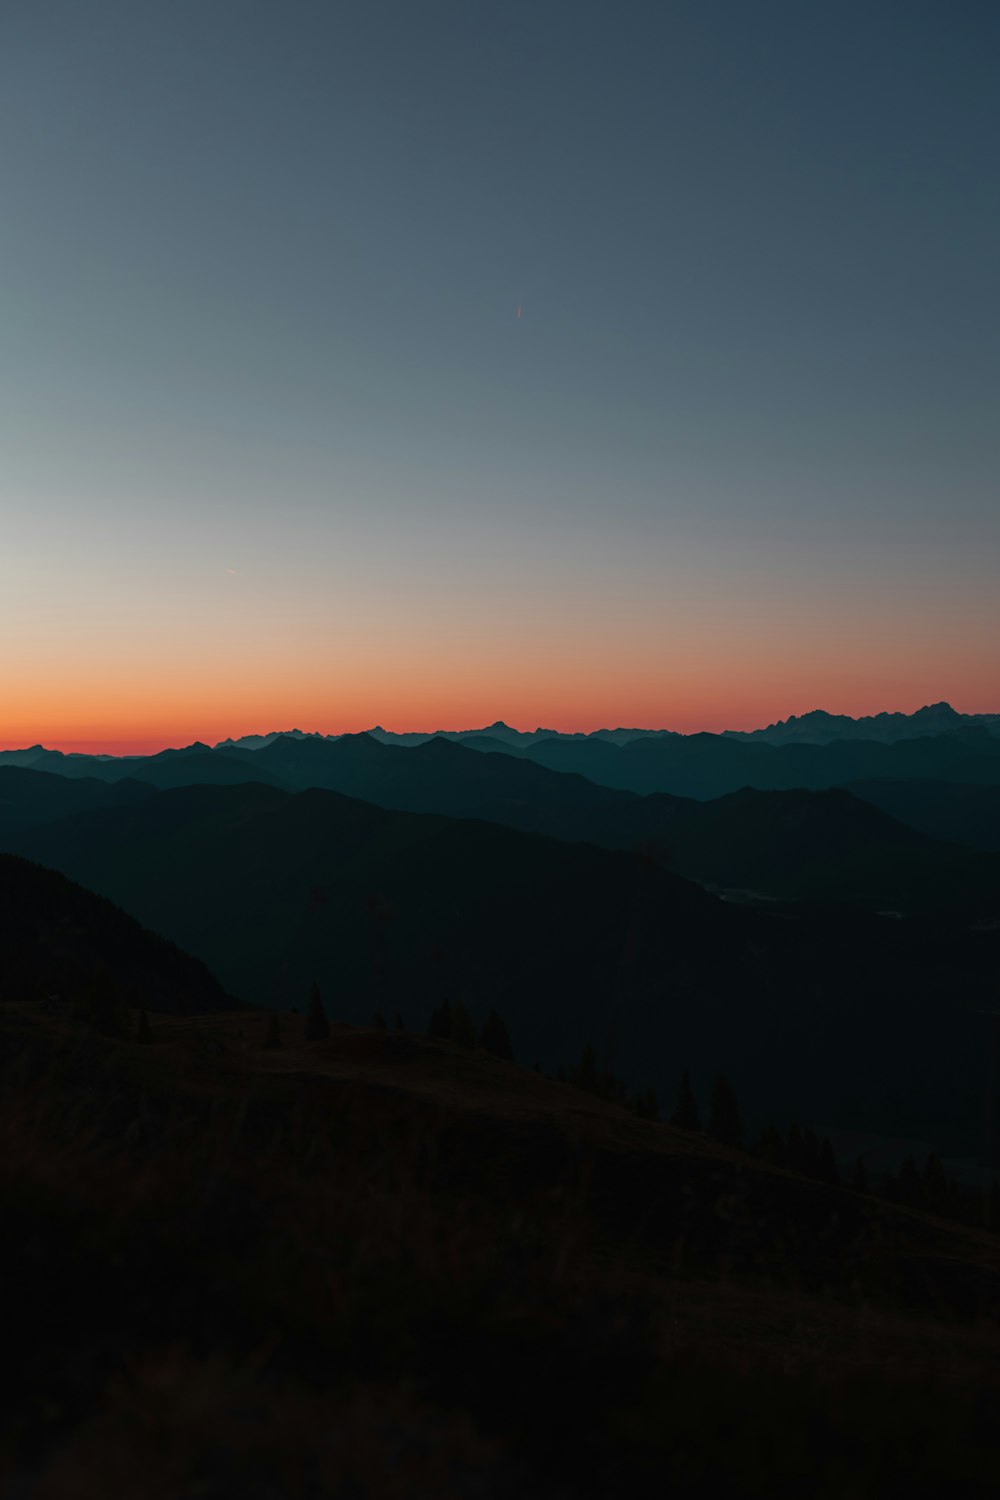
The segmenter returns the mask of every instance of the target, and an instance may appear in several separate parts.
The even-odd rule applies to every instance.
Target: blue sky
[[[37,723],[63,738],[169,736],[204,720],[228,733],[269,724],[286,711],[325,729],[474,715],[720,727],[818,706],[857,712],[950,696],[961,708],[995,708],[1000,506],[996,503],[1000,214],[996,182],[1000,10],[989,4],[362,4],[10,0],[0,15],[0,399],[0,663],[8,676],[9,734]]]

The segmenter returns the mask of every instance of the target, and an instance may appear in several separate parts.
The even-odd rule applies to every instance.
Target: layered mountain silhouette
[[[823,744],[842,739],[876,740],[888,744],[902,739],[931,737],[955,732],[967,727],[982,726],[1000,735],[1000,714],[960,714],[946,702],[927,705],[913,713],[885,712],[856,718],[832,714],[819,709],[750,731],[723,730],[724,737],[777,744],[794,743]],[[520,731],[499,720],[480,729],[393,733],[376,724],[368,733],[385,743],[412,746],[433,738],[447,738],[462,741],[477,738],[519,749],[553,738],[570,741],[590,740],[621,745],[637,739],[686,737],[666,729],[630,728],[601,729],[590,732],[565,732],[539,727],[532,731]],[[262,735],[249,735],[219,742],[217,748],[261,748],[279,736],[278,731]],[[308,736],[300,729],[283,732],[300,738]],[[338,736],[315,736],[330,739]]]
[[[128,805],[151,794],[154,787],[127,776],[111,783],[92,777],[71,777],[39,771],[27,766],[0,765],[0,849],[8,846],[11,839],[24,830],[75,812],[98,808]]]
[[[872,780],[937,780],[970,785],[1000,785],[1000,715],[961,716],[942,703],[909,715],[879,715],[870,720],[845,720],[819,713],[746,735],[732,733],[680,735],[664,731],[619,730],[570,735],[541,730],[525,733],[498,722],[483,730],[396,735],[377,727],[366,736],[325,736],[296,730],[221,742],[214,750],[200,743],[152,756],[120,758],[62,754],[39,746],[0,753],[0,765],[25,765],[63,775],[118,779],[129,776],[161,787],[194,783],[235,784],[244,774],[233,767],[249,754],[255,758],[280,746],[274,760],[260,762],[254,780],[275,781],[275,763],[288,759],[290,745],[314,754],[313,761],[296,762],[294,785],[302,785],[299,766],[319,767],[323,751],[346,742],[372,740],[386,747],[412,749],[444,739],[476,751],[525,758],[554,771],[576,773],[600,785],[644,795],[661,791],[679,797],[714,798],[747,786],[765,790],[819,789]],[[819,730],[828,721],[838,727],[829,736]],[[798,732],[807,718],[812,728]]]
[[[723,1070],[733,1077],[748,1105],[831,1124],[910,1134],[972,1151],[981,1119],[984,1007],[994,996],[1000,948],[997,932],[972,932],[884,919],[852,911],[756,911],[721,902],[645,857],[520,833],[494,824],[391,811],[320,789],[292,795],[264,785],[185,788],[156,793],[130,806],[82,811],[24,834],[20,850],[98,891],[208,963],[229,991],[248,1001],[288,1008],[302,1003],[314,978],[345,1020],[399,1010],[407,1025],[419,1027],[443,999],[461,999],[479,1023],[493,1007],[506,1017],[521,1055],[554,1067],[592,1040],[628,1082],[668,1090],[682,1062]]]
[[[960,714],[945,701],[922,707],[911,715],[897,712],[885,712],[858,718],[816,710],[752,731],[726,731],[726,735],[746,741],[762,741],[773,744],[802,743],[822,744],[847,739],[876,740],[888,744],[903,739],[922,738],[955,732],[967,727],[983,726],[995,734],[1000,734],[1000,714]]]
[[[648,846],[658,859],[684,875],[726,890],[797,901],[854,902],[873,908],[974,921],[1000,921],[1000,858],[928,837],[843,789],[765,792],[748,788],[708,802],[685,804],[666,833]]]
[[[655,793],[645,796],[601,786],[571,773],[558,773],[509,754],[480,755],[462,745],[438,739],[410,749],[389,747],[364,734],[336,740],[280,737],[258,752],[233,752],[213,762],[217,781],[332,790],[395,810],[486,820],[527,832],[646,853],[675,872],[737,896],[862,903],[878,910],[930,912],[972,922],[1000,917],[1000,860],[921,834],[845,790],[765,792],[747,788],[707,802]],[[21,832],[80,810],[134,804],[156,789],[130,777],[117,782],[66,778],[30,768],[0,767],[0,847],[18,848]],[[147,768],[170,784],[202,784],[203,753],[153,758]]]
[[[557,837],[588,840],[614,847],[629,847],[659,835],[686,807],[684,800],[661,796],[645,798],[597,784],[579,775],[555,773],[542,766],[503,751],[493,756],[479,755],[463,744],[439,737],[409,748],[388,745],[365,733],[332,741],[279,737],[260,751],[242,753],[247,775],[256,779],[259,767],[273,783],[299,788],[322,787],[400,810],[439,813],[454,817],[475,817]]]
[[[224,752],[214,752],[207,745],[198,743],[178,749],[167,749],[154,755],[129,757],[107,757],[80,755],[65,755],[60,751],[44,750],[30,761],[30,765],[0,761],[0,769],[27,770],[57,775],[65,778],[99,780],[106,782],[140,780],[148,786],[160,788],[199,784],[233,785],[247,780],[245,761]],[[266,783],[272,779],[263,764],[252,780]]]
[[[894,818],[937,839],[1000,853],[1000,785],[964,784],[930,780],[879,779],[850,783],[848,789],[858,797],[880,808]]]
[[[952,734],[881,744],[876,741],[850,740],[827,744],[793,744],[774,746],[760,740],[746,743],[732,737],[705,734],[665,739],[635,739],[619,747],[596,741],[542,740],[522,752],[553,770],[574,771],[600,783],[644,794],[655,791],[706,799],[748,786],[771,790],[841,786],[862,779],[941,779],[969,783],[1000,784],[1000,740],[981,725]]]

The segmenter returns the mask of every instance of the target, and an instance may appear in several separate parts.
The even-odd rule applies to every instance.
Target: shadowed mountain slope
[[[689,804],[663,838],[650,845],[657,857],[681,874],[717,887],[749,891],[790,900],[856,902],[876,908],[928,912],[939,918],[949,915],[964,921],[1000,921],[1000,861],[993,856],[937,841],[907,826],[846,790],[836,788],[823,791],[761,791],[747,789],[707,802]]]
[[[553,837],[592,841],[611,847],[629,847],[657,836],[687,807],[684,801],[663,796],[645,799],[594,783],[579,775],[554,773],[531,761],[513,756],[498,744],[496,754],[483,755],[450,740],[439,737],[410,748],[386,745],[365,734],[329,741],[277,739],[262,750],[243,753],[249,771],[261,766],[277,781],[302,788],[319,787],[403,811],[438,813],[457,818],[478,818]]]
[[[155,791],[152,786],[129,777],[111,783],[92,777],[70,777],[18,766],[0,766],[0,850],[13,837],[27,829],[82,810],[128,805],[141,800]]]
[[[936,839],[955,842],[986,851],[1000,852],[1000,785],[981,785],[919,780],[873,780],[852,783],[847,789],[860,798],[878,807],[897,820]]]
[[[284,737],[258,751],[232,752],[215,763],[200,753],[178,754],[146,763],[153,775],[203,785],[213,770],[239,785],[259,773],[264,784],[322,788],[398,810],[486,820],[524,831],[622,849],[643,849],[680,875],[717,887],[787,899],[861,902],[877,909],[926,910],[979,922],[1000,916],[1000,864],[991,856],[937,843],[844,791],[743,791],[705,802],[656,793],[645,796],[601,786],[573,773],[558,773],[507,753],[485,755],[440,738],[410,749],[386,746],[364,734],[335,740]],[[63,777],[31,769],[0,768],[0,847],[17,848],[26,830],[77,810],[130,804],[153,793],[146,783]]]
[[[804,788],[823,789],[863,779],[903,778],[944,779],[962,782],[1000,784],[1000,739],[979,726],[951,734],[886,744],[852,740],[839,743],[773,745],[757,741],[745,743],[729,736],[703,734],[672,738],[635,739],[619,747],[606,742],[550,739],[532,744],[521,752],[553,770],[575,771],[599,783],[644,794],[659,790],[678,796],[710,799],[744,787],[773,790]]]
[[[590,1040],[628,1083],[668,1092],[682,1064],[728,1072],[752,1111],[766,1103],[789,1117],[931,1139],[953,1155],[976,1150],[982,1109],[984,1005],[995,1003],[1000,934],[949,931],[842,910],[764,913],[721,902],[641,857],[523,834],[494,825],[388,811],[321,790],[289,796],[271,787],[249,786],[167,791],[130,808],[79,814],[25,836],[23,851],[100,891],[210,964],[226,986],[242,998],[283,1008],[302,1004],[315,977],[343,1016],[361,1021],[376,1008],[418,1027],[443,999],[462,999],[480,1024],[492,1006],[508,1020],[519,1056],[551,1066],[572,1061]]]
[[[63,754],[57,751],[46,751],[32,762],[31,769],[72,778],[95,778],[111,782],[131,778],[160,789],[192,785],[234,785],[250,781],[268,783],[274,780],[265,765],[254,776],[248,776],[245,761],[239,754],[225,751],[213,751],[206,745],[196,744],[182,749],[168,749],[151,756],[108,758]]]
[[[0,1001],[57,995],[66,1005],[88,1005],[95,985],[110,985],[123,1004],[183,1014],[232,1008],[234,1002],[203,963],[146,929],[110,902],[53,871],[9,855],[0,855]]]

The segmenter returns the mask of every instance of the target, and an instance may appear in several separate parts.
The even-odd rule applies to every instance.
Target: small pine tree
[[[870,1190],[869,1177],[863,1161],[860,1155],[856,1158],[852,1178],[852,1186],[855,1191],[862,1194],[868,1194]]]
[[[476,1047],[476,1031],[475,1026],[464,1005],[461,1001],[457,1001],[452,1008],[452,1039],[459,1045],[470,1049]]]
[[[931,1151],[926,1160],[923,1173],[923,1188],[925,1201],[931,1209],[942,1210],[947,1208],[949,1195],[947,1179],[942,1161],[935,1151]]]
[[[380,1010],[376,1010],[373,1017],[373,1027],[377,1030],[384,1031],[388,1029],[386,1019]]]
[[[786,1149],[786,1164],[792,1171],[801,1172],[807,1170],[808,1150],[806,1141],[798,1126],[794,1122],[789,1126]]]
[[[262,1047],[266,1050],[278,1050],[282,1045],[281,1035],[276,1012],[271,1011],[268,1016]]]
[[[595,1052],[592,1046],[588,1041],[583,1048],[580,1063],[571,1072],[569,1076],[571,1082],[581,1089],[594,1094],[599,1092],[598,1077]]]
[[[427,1026],[427,1037],[436,1038],[450,1039],[453,1031],[453,1018],[452,1007],[449,1001],[445,1000],[433,1011]]]
[[[400,1011],[397,1010],[394,1021],[394,1027],[397,1032],[402,1032],[406,1030]]]
[[[901,1201],[908,1206],[915,1207],[921,1205],[924,1197],[923,1185],[920,1173],[911,1154],[904,1161],[900,1169],[899,1178],[899,1189]]]
[[[819,1180],[834,1186],[839,1186],[841,1179],[832,1145],[828,1138],[824,1137],[820,1143],[815,1170],[815,1175]]]
[[[494,1055],[508,1061],[513,1061],[513,1055],[507,1028],[504,1022],[495,1010],[491,1009],[482,1030],[481,1042],[484,1049]]]
[[[743,1138],[743,1129],[735,1091],[729,1080],[720,1075],[717,1079],[713,1093],[712,1110],[708,1132],[717,1140],[732,1147],[741,1147]]]
[[[659,1111],[657,1097],[655,1091],[651,1086],[638,1093],[634,1107],[636,1115],[641,1119],[656,1121],[659,1117]]]
[[[779,1131],[773,1126],[768,1125],[763,1131],[760,1138],[754,1150],[754,1154],[760,1159],[772,1165],[781,1166],[785,1164],[787,1154],[784,1142]]]
[[[131,1030],[131,1016],[128,1008],[122,999],[115,980],[106,965],[101,964],[94,972],[86,993],[84,1005],[84,1015],[95,1030],[107,1036],[120,1038],[129,1037]]]
[[[689,1071],[685,1069],[682,1073],[678,1102],[670,1118],[670,1124],[682,1129],[696,1131],[700,1129],[700,1117],[696,1100],[691,1083]]]
[[[318,983],[314,982],[311,988],[305,1030],[305,1037],[307,1041],[316,1041],[329,1039],[330,1033],[330,1028]]]
[[[820,1142],[818,1136],[810,1127],[806,1126],[802,1129],[803,1151],[803,1163],[801,1169],[806,1175],[817,1176],[820,1154]]]
[[[147,1045],[152,1044],[152,1036],[146,1009],[143,1007],[140,1011],[137,1033],[137,1039],[140,1044]]]
[[[1000,1184],[995,1176],[991,1180],[989,1190],[984,1195],[982,1217],[984,1226],[987,1230],[1000,1231]]]

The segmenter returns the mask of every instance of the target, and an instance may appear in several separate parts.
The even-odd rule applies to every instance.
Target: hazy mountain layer
[[[775,898],[863,903],[877,910],[918,911],[981,922],[1000,918],[1000,862],[994,856],[935,841],[845,791],[743,791],[705,802],[656,793],[645,796],[604,787],[571,773],[558,773],[508,753],[485,755],[441,739],[410,749],[386,746],[365,735],[335,741],[281,737],[259,752],[232,752],[209,763],[229,780],[305,789],[316,786],[402,811],[439,813],[456,818],[480,818],[525,831],[612,848],[643,850],[679,874],[733,892]],[[25,768],[0,768],[0,847],[17,848],[25,831],[78,810],[135,803],[155,791],[145,782],[69,778]],[[173,780],[202,783],[204,753],[150,761],[151,773]],[[970,788],[987,796],[996,789]]]
[[[1000,785],[980,785],[921,780],[883,780],[853,782],[848,789],[857,796],[879,807],[896,819],[935,838],[960,843],[987,851],[1000,852]]]
[[[725,731],[727,735],[747,741],[755,740],[775,744],[802,742],[822,744],[845,739],[876,740],[885,743],[950,733],[969,727],[983,726],[995,734],[1000,734],[1000,714],[959,714],[946,701],[926,706],[909,715],[897,712],[888,712],[857,718],[817,710],[752,731]]]

